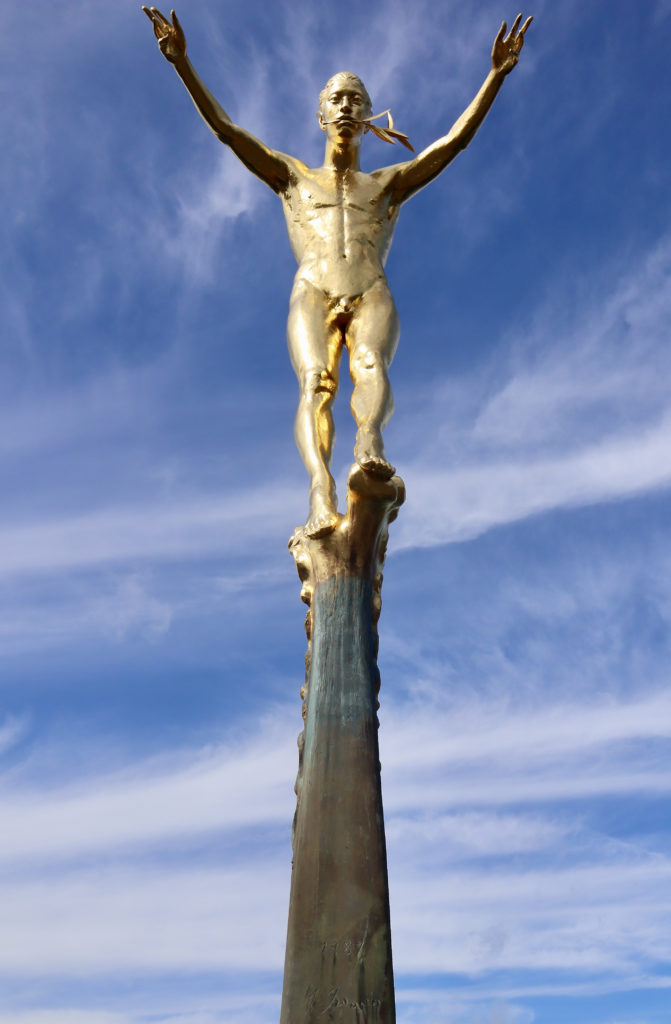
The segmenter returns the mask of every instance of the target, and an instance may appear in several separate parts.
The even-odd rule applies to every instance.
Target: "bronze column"
[[[293,841],[294,851],[281,1016],[281,1024],[394,1024],[395,1014],[387,870],[377,731],[379,676],[377,665],[377,623],[388,525],[404,499],[404,484],[398,476],[384,482],[355,465],[348,480],[348,509],[335,531],[320,539],[309,539],[300,527],[289,542],[303,585],[301,597],[309,606],[306,621],[308,648],[303,703],[304,730],[299,739],[299,767]]]

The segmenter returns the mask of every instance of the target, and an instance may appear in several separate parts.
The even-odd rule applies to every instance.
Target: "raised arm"
[[[522,18],[520,13],[515,20],[508,35],[506,36],[507,25],[504,21],[494,41],[492,52],[492,68],[476,96],[446,136],[436,141],[412,160],[399,166],[393,185],[399,203],[405,201],[431,181],[469,144],[488,112],[505,78],[516,65],[524,42],[524,36],[532,20],[529,16],[520,30],[519,26]]]
[[[208,126],[221,142],[229,146],[241,161],[276,192],[281,192],[288,180],[289,168],[285,158],[280,154],[270,149],[248,132],[232,122],[230,118],[199,78],[186,54],[186,42],[184,32],[175,12],[171,11],[172,23],[155,7],[142,6],[143,10],[151,22],[162,54],[174,67],[190,95],[198,111]]]

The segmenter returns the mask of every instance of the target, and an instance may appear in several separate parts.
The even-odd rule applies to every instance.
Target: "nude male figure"
[[[203,119],[220,141],[229,146],[246,167],[273,189],[282,200],[289,236],[298,265],[291,296],[287,332],[290,357],[299,382],[300,396],[295,425],[296,443],[310,477],[310,513],[304,532],[316,539],[334,530],[338,521],[335,485],[330,469],[334,435],[332,404],[337,391],[342,348],[347,347],[353,387],[351,407],[357,428],[354,458],[366,472],[388,479],[395,471],[385,456],[382,432],[394,409],[388,374],[399,337],[398,315],[383,270],[402,203],[435,178],[472,139],[491,106],[505,78],[518,61],[531,16],[520,29],[521,13],[508,32],[504,21],[492,48],[492,67],[477,95],[448,133],[412,159],[368,173],[360,171],[360,145],[372,110],[369,96],[359,77],[344,71],[333,76],[320,95],[319,122],[326,135],[324,166],[312,169],[294,157],[272,150],[232,121],[198,77],[186,55],[185,35],[174,11],[170,21],[155,7],[144,7],[164,56],[175,68]]]

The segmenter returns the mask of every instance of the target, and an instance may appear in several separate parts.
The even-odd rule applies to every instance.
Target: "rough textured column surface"
[[[310,607],[306,619],[308,642],[305,685],[302,690],[305,727],[300,739],[293,865],[281,1016],[281,1024],[365,1024],[394,1024],[395,1014],[387,871],[377,732],[377,621],[380,610],[381,571],[389,521],[395,517],[405,494],[399,477],[381,482],[355,466],[348,481],[348,510],[335,532],[320,540],[310,540],[298,529],[289,543],[303,584],[302,597]]]

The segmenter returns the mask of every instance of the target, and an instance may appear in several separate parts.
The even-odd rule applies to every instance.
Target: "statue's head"
[[[372,109],[370,97],[361,79],[353,73],[345,71],[337,73],[330,78],[320,93],[318,116],[321,128],[326,131],[330,127],[346,137],[362,133],[362,128],[358,122],[370,116]],[[348,114],[351,119],[348,123]]]

